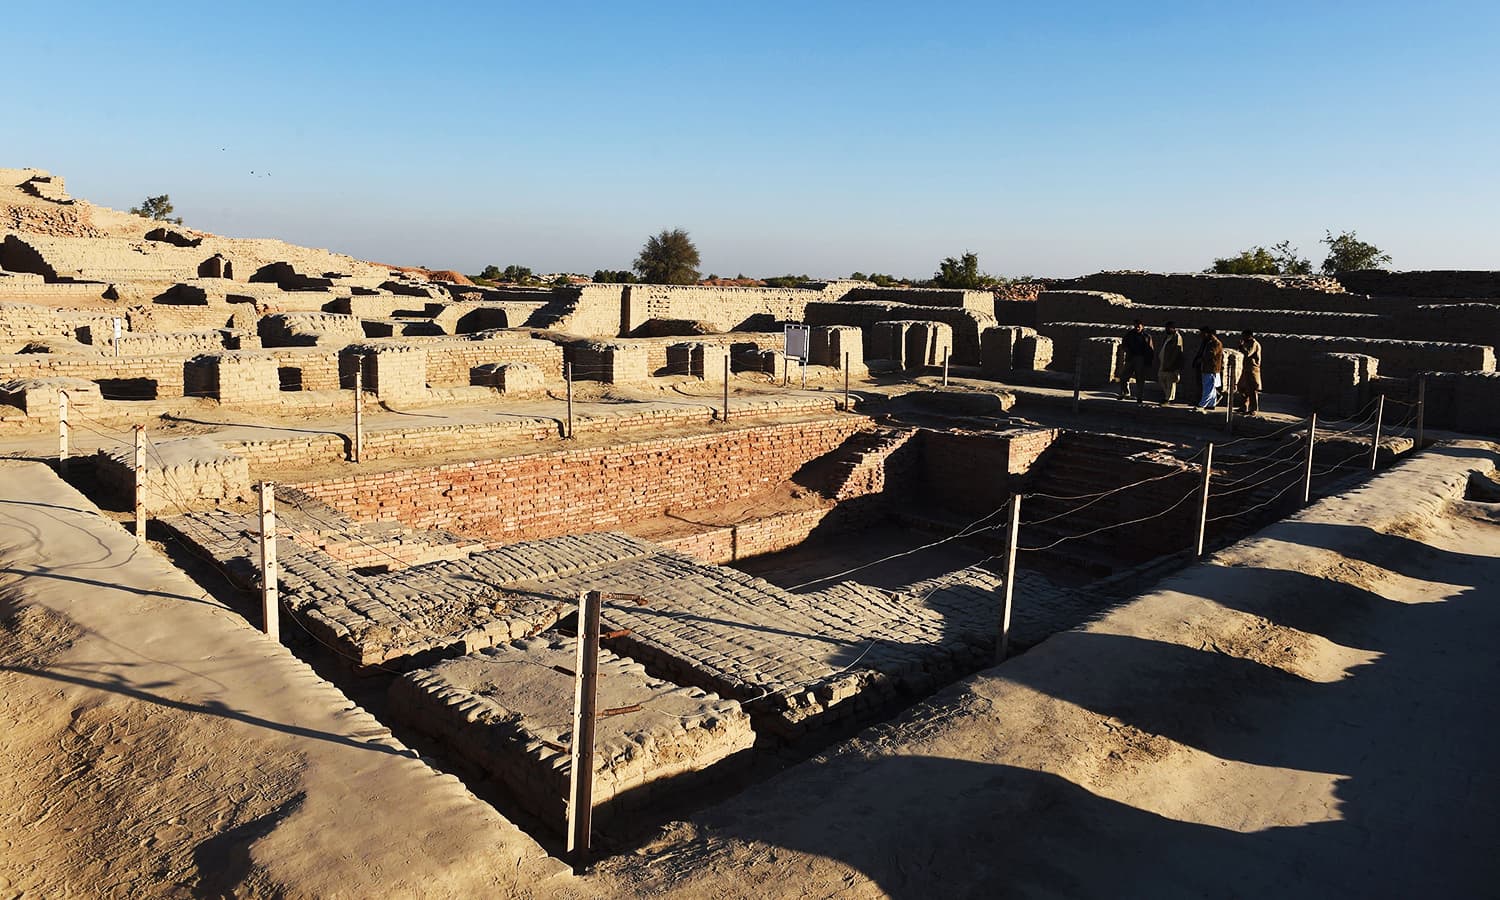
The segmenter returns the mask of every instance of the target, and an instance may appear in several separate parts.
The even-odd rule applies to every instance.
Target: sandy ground
[[[1490,444],[1437,448],[1340,497],[1331,498],[1165,581],[1155,590],[1089,626],[1061,634],[739,797],[678,823],[651,845],[603,864],[589,885],[600,895],[864,897],[1001,896],[1493,896],[1500,874],[1500,781],[1492,760],[1500,702],[1500,658],[1493,650],[1500,619],[1500,520],[1495,507],[1461,501],[1469,470],[1492,470],[1497,455]]]
[[[261,637],[239,617],[204,595],[155,551],[145,548],[39,463],[0,462],[0,720],[0,897],[333,896],[365,897],[515,895],[544,887],[561,869],[539,846],[451,777],[438,774],[284,648]]]
[[[283,648],[266,641],[36,463],[0,462],[0,717],[0,900],[23,896],[872,896],[1386,896],[1491,894],[1499,872],[1500,784],[1490,757],[1499,731],[1500,508],[1461,500],[1470,471],[1494,471],[1491,444],[1443,445],[1231,547],[1086,627],[1060,634],[809,761],[680,822],[581,879],[570,878],[530,839],[450,777],[439,775]]]

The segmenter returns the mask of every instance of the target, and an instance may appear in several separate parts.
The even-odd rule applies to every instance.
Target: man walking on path
[[[1129,382],[1133,377],[1136,381],[1136,402],[1144,402],[1144,385],[1155,357],[1155,350],[1150,335],[1145,332],[1142,320],[1136,319],[1131,329],[1124,338],[1125,368],[1121,375],[1119,399],[1125,399],[1129,391]]]
[[[1243,357],[1243,371],[1235,388],[1238,394],[1234,401],[1238,410],[1248,415],[1257,415],[1259,410],[1258,394],[1262,389],[1261,367],[1262,359],[1262,347],[1249,330],[1242,332],[1239,344]]]
[[[1169,321],[1166,325],[1159,353],[1160,365],[1158,380],[1164,393],[1163,406],[1174,402],[1184,359],[1184,347],[1182,335],[1177,329],[1174,322]]]
[[[1202,395],[1198,408],[1211,412],[1218,403],[1224,360],[1223,347],[1212,328],[1203,328],[1200,333],[1202,338],[1194,362],[1201,372]]]

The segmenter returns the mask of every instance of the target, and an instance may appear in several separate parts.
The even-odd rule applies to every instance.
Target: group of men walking
[[[1173,403],[1176,399],[1186,362],[1190,362],[1194,373],[1193,380],[1183,386],[1183,400],[1206,412],[1224,403],[1234,403],[1237,410],[1248,415],[1258,415],[1262,358],[1261,345],[1250,331],[1241,332],[1238,344],[1243,360],[1243,368],[1232,391],[1226,390],[1223,381],[1225,358],[1224,345],[1213,328],[1200,328],[1198,345],[1191,359],[1186,356],[1184,336],[1171,321],[1166,323],[1159,346],[1138,318],[1123,340],[1123,367],[1120,377],[1120,400],[1130,395],[1130,381],[1135,381],[1135,398],[1139,403],[1145,400],[1145,385],[1154,371],[1163,393],[1162,405]],[[1196,403],[1190,398],[1191,385],[1200,386]]]

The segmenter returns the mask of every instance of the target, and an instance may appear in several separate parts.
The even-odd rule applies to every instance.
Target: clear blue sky
[[[1288,238],[1319,263],[1323,229],[1352,229],[1394,255],[1396,268],[1500,268],[1500,3],[1388,2],[723,3],[56,3],[7,18],[0,166],[37,166],[65,176],[73,194],[120,209],[167,191],[188,224],[228,235],[276,237],[390,262],[475,271],[487,263],[573,271],[628,267],[645,236],[667,226],[688,228],[701,249],[705,273],[845,275],[854,270],[929,276],[940,258],[973,248],[988,272],[1067,275],[1109,268],[1200,270],[1215,256]]]

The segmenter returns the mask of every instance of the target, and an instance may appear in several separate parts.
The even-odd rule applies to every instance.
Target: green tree
[[[533,274],[530,268],[512,264],[506,267],[500,275],[500,280],[505,282],[524,285],[530,283],[533,279]]]
[[[1233,257],[1215,259],[1213,265],[1206,271],[1218,274],[1251,275],[1305,275],[1311,272],[1311,261],[1299,257],[1297,250],[1290,245],[1290,241],[1282,241],[1269,250],[1261,246],[1256,246]]]
[[[763,284],[768,287],[785,288],[792,288],[810,280],[809,276],[805,274],[799,275],[785,274],[787,275],[778,276],[762,279]]]
[[[865,281],[869,279],[864,273],[856,271],[851,273],[849,277],[852,280]]]
[[[613,283],[630,284],[637,283],[637,279],[634,273],[629,270],[601,270],[595,272],[592,279],[595,283]]]
[[[168,194],[146,198],[139,207],[132,207],[128,213],[154,220],[170,222],[179,225],[183,223],[182,217],[172,217],[173,207]]]
[[[1329,231],[1325,231],[1325,238],[1320,241],[1329,247],[1327,258],[1322,262],[1322,270],[1325,274],[1334,275],[1338,273],[1363,269],[1380,268],[1391,262],[1391,257],[1372,244],[1359,240],[1353,230],[1341,233],[1337,238]]]
[[[644,283],[685,285],[697,283],[700,277],[698,267],[701,262],[699,252],[687,232],[680,228],[663,231],[648,238],[634,263],[633,267]]]
[[[484,267],[478,277],[483,280],[492,281],[498,281],[502,276],[502,271],[497,265],[491,264]]]
[[[950,257],[943,259],[932,283],[937,287],[973,290],[991,287],[997,282],[995,278],[979,270],[977,252],[967,251],[958,258]]]

